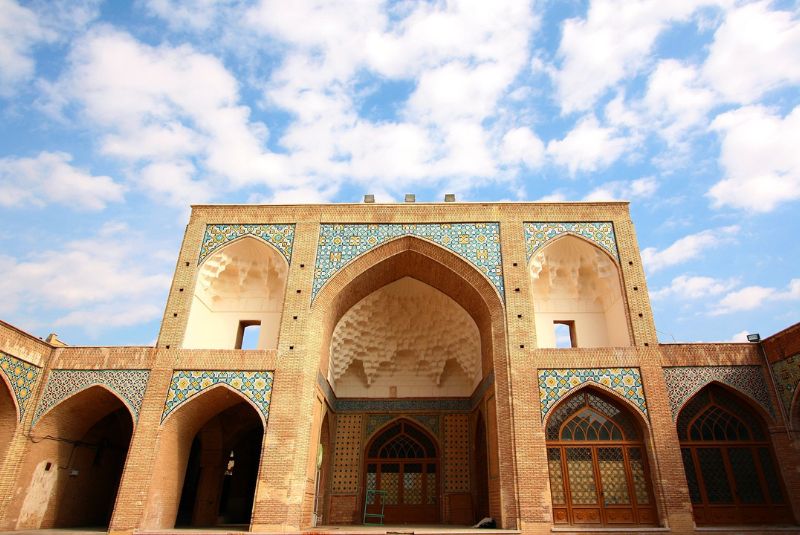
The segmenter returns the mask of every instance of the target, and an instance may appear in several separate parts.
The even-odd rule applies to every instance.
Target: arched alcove
[[[13,393],[2,374],[0,372],[0,468],[3,465],[8,448],[18,424],[18,412]]]
[[[547,454],[554,519],[555,524],[590,525],[653,525],[657,523],[656,510],[648,466],[643,429],[633,411],[599,389],[584,387],[563,400],[551,411],[546,423]]]
[[[341,318],[334,329],[330,349],[329,381],[339,397],[428,397],[469,396],[481,380],[481,349],[479,328],[469,314],[450,297],[430,286],[411,277],[404,277],[380,288],[353,305]]]
[[[790,523],[792,518],[781,477],[774,456],[768,429],[759,409],[745,397],[718,383],[711,383],[695,394],[680,410],[677,420],[677,430],[695,521],[699,525],[786,524]]]
[[[133,420],[129,409],[120,398],[102,386],[92,386],[67,398],[47,412],[33,427],[30,434],[31,444],[26,454],[20,473],[28,475],[29,480],[23,483],[22,502],[19,511],[17,529],[96,527],[107,527],[110,521],[133,430]]]
[[[529,266],[532,285],[537,342],[540,347],[614,347],[631,345],[628,323],[617,264],[606,252],[584,239],[571,235],[565,235],[554,240],[532,256]],[[563,335],[556,333],[563,326]]]
[[[260,461],[264,424],[261,414],[242,394],[222,385],[217,385],[197,394],[172,412],[162,424],[142,524],[145,529],[171,529],[176,526],[209,527],[226,523],[249,526]]]
[[[227,349],[242,348],[245,329],[259,327],[257,344],[249,349],[276,349],[287,280],[288,266],[286,260],[271,246],[256,238],[245,237],[232,242],[210,255],[199,268],[183,346],[192,349]]]

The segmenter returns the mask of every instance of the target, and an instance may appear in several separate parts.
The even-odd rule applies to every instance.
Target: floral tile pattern
[[[229,242],[247,235],[256,237],[272,245],[283,255],[287,262],[291,262],[291,257],[295,225],[291,224],[209,224],[206,228],[198,260],[198,265],[213,252]]]
[[[605,250],[619,262],[619,258],[613,224],[612,222],[524,222],[527,260],[529,261],[535,252],[551,240],[566,233],[571,233],[589,240]]]
[[[269,371],[199,371],[181,370],[173,373],[161,419],[162,423],[168,415],[189,399],[202,391],[219,384],[224,384],[241,393],[254,403],[263,415],[265,422],[268,421],[273,379],[273,372]]]
[[[0,352],[0,373],[3,373],[6,377],[15,397],[19,411],[19,421],[23,420],[26,408],[34,390],[35,385],[41,370],[40,368],[6,353]]]
[[[438,436],[440,428],[439,421],[439,416],[434,414],[371,414],[367,416],[365,431],[365,438],[368,438],[387,423],[400,417],[406,418],[417,422],[430,431],[434,436]]]
[[[366,252],[397,237],[406,236],[416,236],[438,244],[460,256],[480,270],[493,283],[502,299],[504,296],[499,223],[480,223],[383,224],[321,224],[312,291],[312,300],[331,277],[349,262]]]
[[[675,420],[681,408],[686,401],[708,384],[714,381],[730,386],[748,396],[758,403],[770,414],[774,417],[775,413],[769,398],[767,386],[762,368],[756,365],[743,365],[739,366],[707,366],[685,367],[667,367],[663,369],[667,386],[672,414]]]
[[[118,394],[134,415],[134,421],[138,420],[139,413],[149,377],[149,370],[69,370],[58,369],[50,371],[45,389],[34,415],[33,423],[39,420],[46,412],[74,394],[80,391],[95,385],[101,385]]]
[[[787,414],[792,414],[792,402],[796,391],[800,382],[800,353],[772,364],[773,371],[776,382],[779,396]]]
[[[541,410],[541,415],[543,420],[549,411],[574,388],[587,382],[593,382],[605,387],[617,393],[634,404],[642,413],[647,414],[647,406],[644,394],[640,372],[639,368],[605,368],[603,369],[539,369],[538,374]]]

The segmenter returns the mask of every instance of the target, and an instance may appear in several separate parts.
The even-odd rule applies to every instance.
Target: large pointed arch
[[[481,369],[484,380],[493,376],[497,417],[488,433],[497,437],[496,450],[491,452],[491,456],[501,458],[499,478],[492,479],[490,493],[500,499],[493,500],[491,514],[504,527],[515,528],[518,516],[516,495],[515,460],[513,451],[514,433],[510,411],[511,403],[511,391],[504,304],[493,284],[474,266],[456,254],[436,244],[414,236],[404,236],[380,245],[361,255],[339,270],[325,285],[316,296],[310,310],[309,324],[322,326],[320,336],[310,351],[319,351],[321,377],[327,377],[330,341],[334,327],[347,310],[369,294],[404,277],[410,277],[426,284],[447,295],[471,316],[479,330],[482,360]]]
[[[528,259],[528,269],[532,288],[535,324],[538,347],[567,347],[566,341],[560,341],[555,330],[557,325],[564,325],[568,327],[570,347],[595,347],[632,346],[633,334],[629,316],[622,272],[617,259],[607,250],[583,236],[570,232],[565,232],[541,245]]]
[[[237,436],[238,427],[252,427],[256,421],[262,443],[266,424],[262,412],[245,395],[225,384],[220,383],[203,390],[178,407],[165,418],[160,430],[150,484],[141,526],[148,529],[172,529],[177,521],[182,496],[185,492],[185,478],[199,434],[211,424],[215,427],[214,435],[219,443],[226,437]],[[220,487],[208,490],[216,498],[208,510],[194,510],[197,525],[212,525],[216,521],[220,495]],[[209,479],[209,485],[222,485],[221,472],[218,478]],[[216,465],[224,472],[223,458],[214,459]],[[259,467],[255,467],[255,473],[259,473]],[[199,485],[204,483],[194,482]]]
[[[92,383],[71,393],[64,398],[59,400],[40,413],[35,413],[31,428],[32,433],[42,420],[46,418],[50,413],[56,410],[63,404],[69,402],[69,400],[93,388],[98,388],[106,391],[120,402],[130,415],[134,424],[138,420],[138,415],[132,406],[130,401],[108,385],[100,383]]]
[[[20,417],[19,406],[9,383],[4,373],[0,372],[0,467],[2,467],[5,460],[6,453],[19,424]]]

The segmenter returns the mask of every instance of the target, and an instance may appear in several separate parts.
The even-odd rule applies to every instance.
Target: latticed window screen
[[[591,390],[583,390],[566,399],[553,410],[546,426],[548,464],[553,507],[561,509],[562,518],[569,522],[586,522],[587,515],[601,523],[616,522],[619,514],[630,515],[634,523],[652,523],[656,518],[652,514],[650,485],[647,473],[647,465],[639,427],[630,412]],[[630,513],[605,513],[606,508],[626,509]]]
[[[683,462],[692,502],[696,507],[783,504],[784,500],[779,477],[776,473],[764,425],[756,412],[721,386],[711,384],[693,397],[680,412],[677,423]]]

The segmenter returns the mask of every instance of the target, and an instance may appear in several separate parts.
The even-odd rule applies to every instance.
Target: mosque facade
[[[269,533],[351,533],[373,524],[378,533],[421,528],[459,533],[487,516],[508,533],[541,534],[556,532],[690,533],[746,527],[752,534],[797,526],[800,514],[800,323],[754,343],[662,344],[657,338],[642,262],[627,203],[366,203],[359,204],[194,206],[187,226],[155,347],[85,347],[64,345],[55,335],[44,341],[0,322],[0,530],[101,527],[112,533],[158,533],[177,528]]]

